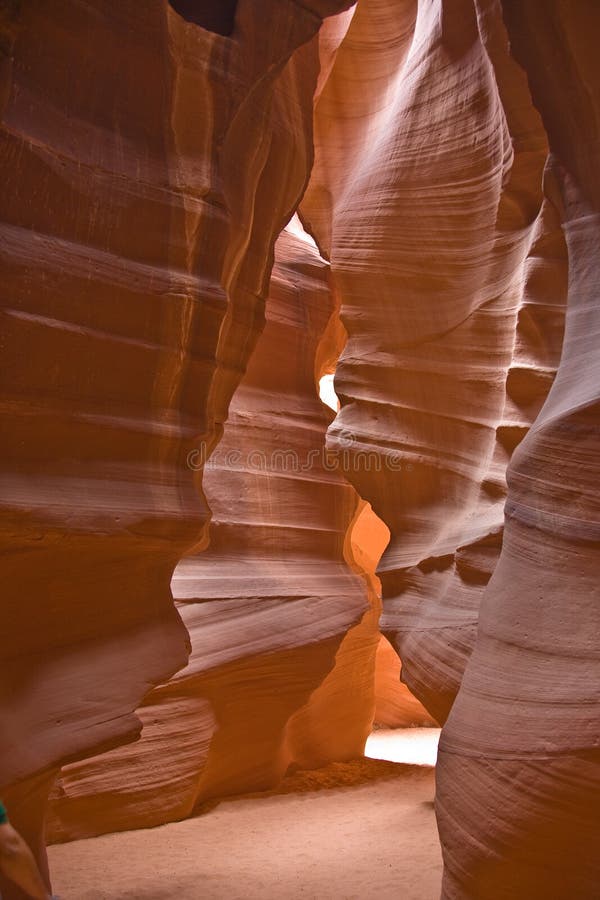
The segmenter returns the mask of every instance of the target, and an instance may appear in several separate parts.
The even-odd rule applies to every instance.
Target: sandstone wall
[[[149,694],[138,713],[145,727],[138,743],[64,768],[54,793],[50,838],[59,839],[164,822],[189,815],[196,805],[211,797],[272,787],[292,764],[310,766],[361,755],[373,718],[378,598],[352,570],[354,558],[348,546],[360,498],[324,454],[324,437],[332,415],[317,397],[317,366],[338,314],[329,286],[329,268],[306,235],[286,230],[278,241],[265,326],[245,375],[231,403],[223,438],[205,468],[204,487],[212,512],[209,548],[186,558],[177,566],[172,585],[180,614],[190,634],[192,651],[188,667]],[[191,464],[201,463],[200,454],[191,453]]]
[[[590,36],[597,32],[598,10],[594,4],[551,4],[460,0],[398,4],[369,0],[359,5],[316,106],[315,165],[301,208],[305,223],[331,261],[333,280],[342,297],[341,318],[350,336],[335,377],[342,409],[329,431],[329,445],[351,447],[345,473],[391,530],[391,540],[378,570],[382,582],[385,632],[399,651],[408,685],[441,722],[453,711],[442,736],[437,805],[446,867],[444,897],[594,897],[598,883],[591,822],[599,807],[597,788],[597,542],[594,492],[598,433],[596,336],[597,247],[598,73]],[[367,452],[382,460],[380,470],[356,464]],[[507,535],[502,549],[505,498]]]
[[[600,66],[593,37],[600,29],[600,9],[596,3],[502,3],[515,57],[527,72],[534,99],[543,116],[551,148],[552,197],[559,212],[568,252],[568,296],[563,350],[557,376],[541,412],[510,462],[504,547],[483,602],[476,646],[441,742],[438,778],[438,817],[445,858],[444,896],[450,898],[592,898],[598,895],[600,871],[597,849],[597,825],[600,808],[599,534],[598,496],[600,447],[599,268],[598,256],[600,216],[599,166]],[[554,296],[554,270],[545,264],[536,277],[536,293],[546,298]]]
[[[202,539],[209,514],[187,460],[189,450],[203,442],[210,450],[219,438],[228,405],[261,327],[275,239],[303,192],[312,159],[311,114],[319,63],[313,36],[325,15],[349,5],[343,2],[238,4],[235,37],[217,35],[184,20],[163,0],[152,0],[140,15],[139,3],[102,0],[84,5],[66,0],[5,5],[0,27],[1,195],[2,312],[4,432],[2,518],[4,610],[2,652],[3,729],[0,750],[0,788],[16,822],[39,854],[44,800],[59,765],[135,738],[141,727],[134,711],[149,688],[186,664],[189,638],[173,605],[168,583],[182,553]]]
[[[152,0],[141,17],[138,4],[32,0],[0,12],[0,111],[2,311],[4,432],[2,516],[4,613],[0,790],[39,855],[46,797],[59,767],[51,827],[54,839],[176,819],[213,796],[272,785],[288,769],[359,754],[375,710],[373,687],[400,666],[376,630],[382,592],[384,633],[402,659],[402,677],[443,728],[436,805],[444,853],[446,898],[594,898],[594,818],[598,810],[598,291],[600,77],[594,40],[600,21],[596,0],[361,0],[354,11],[342,0],[218,3]],[[302,196],[300,213],[322,256],[298,233],[281,237],[265,331],[264,309],[276,238]],[[336,389],[342,406],[331,426],[315,395],[318,376],[336,366]]]
[[[383,628],[403,659],[403,678],[439,721],[447,717],[474,641],[480,600],[501,548],[506,462],[543,402],[560,353],[563,264],[558,251],[557,284],[548,311],[537,303],[533,336],[527,322],[532,303],[524,301],[524,286],[547,229],[556,229],[551,208],[543,209],[542,179],[547,150],[545,134],[522,72],[510,58],[500,12],[491,8],[477,16],[471,1],[422,4],[367,0],[358,7],[315,108],[315,166],[301,209],[306,225],[331,260],[333,278],[342,298],[341,317],[349,336],[334,382],[343,406],[329,433],[329,445],[350,447],[345,473],[391,530],[391,540],[378,570],[384,597]],[[378,466],[364,466],[365,456],[380,461]]]

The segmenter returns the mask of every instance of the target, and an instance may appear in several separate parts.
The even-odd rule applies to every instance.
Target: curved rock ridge
[[[395,650],[387,639],[381,634],[377,648],[375,664],[375,703],[374,726],[390,728],[403,728],[419,726],[439,726],[437,722],[414,696],[402,680],[402,663]]]
[[[483,600],[475,648],[441,740],[438,776],[438,818],[445,859],[444,897],[479,900],[510,897],[594,899],[599,890],[598,821],[600,810],[600,510],[597,499],[600,480],[600,324],[599,287],[600,192],[598,178],[600,162],[600,63],[594,37],[600,30],[600,7],[590,3],[502,3],[515,57],[527,72],[533,97],[544,119],[551,150],[552,197],[560,216],[568,250],[568,292],[563,349],[558,373],[539,416],[516,451],[509,466],[505,540],[501,555]],[[537,283],[541,295],[553,297],[554,285],[541,270]]]
[[[333,415],[316,396],[320,362],[333,353],[337,309],[329,284],[329,269],[307,235],[285,231],[278,241],[264,329],[230,408],[222,440],[205,467],[204,486],[212,514],[209,548],[182,560],[174,574],[172,589],[193,646],[188,666],[149,694],[138,713],[145,726],[137,743],[63,769],[53,803],[52,838],[60,840],[108,831],[156,824],[185,816],[209,797],[273,787],[291,765],[306,767],[361,756],[374,714],[374,672],[379,601],[373,589],[369,605],[365,581],[351,570],[374,569],[375,560],[358,558],[362,511],[356,493],[324,455],[325,433]],[[387,537],[384,533],[374,551],[379,558]]]
[[[312,161],[312,101],[319,69],[316,35],[322,16],[348,7],[344,0],[255,4],[240,0],[233,37],[221,37],[184,20],[163,0],[152,0],[140,18],[138,3],[60,1],[9,5],[0,17],[0,159],[2,164],[1,223],[4,444],[2,476],[4,624],[2,651],[3,730],[0,751],[0,788],[16,823],[39,853],[43,805],[54,771],[61,764],[134,738],[142,726],[133,712],[149,688],[186,664],[189,638],[173,605],[168,583],[178,559],[206,532],[207,508],[186,457],[202,443],[209,452],[219,438],[228,405],[261,327],[275,238],[297,204]]]
[[[396,728],[437,724],[401,680],[402,665],[397,653],[384,636],[379,633],[376,650],[373,691],[375,703],[373,718],[374,725]],[[381,583],[376,574],[377,565],[389,541],[390,531],[365,500],[361,502],[349,531],[350,540],[346,545],[346,556],[355,570],[363,574],[367,582],[371,604],[375,613],[373,622],[377,628],[381,614]],[[345,334],[341,346],[345,343]]]
[[[506,488],[504,474],[510,455],[541,407],[557,364],[561,338],[561,286],[565,263],[559,252],[556,297],[546,303],[526,298],[527,285],[535,282],[536,259],[557,229],[541,187],[548,142],[522,72],[511,58],[498,4],[482,4],[476,13],[472,2],[392,3],[387,0],[364,0],[357,8],[315,109],[315,164],[301,210],[306,225],[331,261],[333,279],[342,299],[341,317],[349,335],[334,381],[343,407],[329,431],[328,446],[342,450],[346,475],[391,530],[391,540],[379,566],[384,606],[382,628],[402,658],[402,677],[435,718],[443,723],[454,700],[475,637],[480,599],[500,552]]]
[[[271,787],[289,770],[359,756],[373,720],[396,725],[421,716],[442,722],[436,805],[444,858],[443,900],[596,900],[600,883],[596,829],[600,807],[600,304],[600,105],[600,5],[594,0],[250,0],[151,0],[141,17],[138,3],[34,1],[0,9],[0,239],[3,365],[2,547],[3,611],[0,794],[44,868],[43,819],[50,791],[49,837],[56,841],[183,818],[218,796]],[[316,397],[319,378],[334,371],[340,410],[333,419]],[[274,244],[302,196],[301,218],[321,252],[293,220]],[[3,898],[24,896],[0,879]]]

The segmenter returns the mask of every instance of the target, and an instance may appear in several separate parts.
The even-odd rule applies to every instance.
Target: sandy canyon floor
[[[438,900],[442,865],[433,808],[435,751],[439,732],[435,729],[409,729],[402,733],[376,732],[367,744],[367,753],[388,759],[367,758],[289,777],[277,792],[246,796],[222,802],[193,819],[152,829],[120,833],[49,848],[55,891],[64,900],[246,900],[393,900]],[[410,765],[416,757],[430,765]],[[408,759],[409,763],[393,762],[389,759]]]

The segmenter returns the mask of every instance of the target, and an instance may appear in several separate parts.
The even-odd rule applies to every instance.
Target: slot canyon
[[[0,896],[6,900],[58,896],[63,900],[206,898],[210,900],[596,900],[600,895],[600,73],[598,0],[47,0],[0,0],[0,235],[2,383],[2,598],[0,784]],[[26,888],[8,831],[18,834],[43,889]],[[374,751],[389,739],[411,743],[407,758]]]

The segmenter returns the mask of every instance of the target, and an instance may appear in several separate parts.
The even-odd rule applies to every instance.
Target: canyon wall
[[[334,381],[343,406],[328,434],[328,446],[346,448],[345,474],[390,529],[392,537],[378,570],[384,597],[383,629],[403,660],[403,680],[441,723],[451,707],[475,638],[479,604],[501,548],[506,463],[543,403],[560,355],[565,266],[555,211],[542,192],[547,146],[544,129],[531,101],[524,74],[511,58],[498,7],[476,15],[472,2],[391,3],[386,0],[362,0],[315,106],[315,164],[301,210],[305,224],[331,262],[333,279],[342,299],[341,317],[349,336]],[[524,286],[535,280],[534,261],[549,246],[557,276],[551,299],[525,297]]]
[[[56,840],[182,818],[215,796],[272,786],[289,769],[359,755],[374,714],[393,722],[419,712],[390,688],[394,668],[435,719],[445,723],[440,750],[437,811],[445,861],[444,898],[593,898],[599,882],[593,845],[598,808],[598,411],[598,289],[600,74],[594,43],[600,22],[596,0],[361,0],[354,11],[344,0],[207,2],[152,0],[142,17],[135,3],[32,2],[0,11],[0,155],[5,181],[0,199],[4,361],[3,548],[4,615],[0,791],[43,864],[42,829],[46,798],[55,777],[49,835]],[[342,407],[333,421],[316,397],[318,377],[336,368],[335,386]],[[275,240],[302,197],[300,215],[321,255],[296,225],[281,236],[265,319]],[[379,642],[380,592],[388,644]]]
[[[329,286],[329,271],[310,239],[299,230],[284,232],[278,241],[264,328],[244,377],[232,401],[222,440],[205,467],[204,488],[212,512],[209,547],[182,560],[171,583],[180,615],[189,632],[193,649],[187,667],[148,695],[138,714],[144,725],[139,742],[64,768],[55,786],[49,835],[53,840],[160,823],[189,815],[196,805],[212,797],[273,787],[292,764],[309,767],[361,755],[374,714],[374,672],[379,600],[349,565],[360,571],[351,547],[360,513],[358,496],[337,470],[336,459],[324,456],[325,433],[333,415],[316,394],[320,360],[330,354],[338,311]],[[189,463],[201,465],[201,452],[192,452]]]
[[[349,5],[335,0],[238,4],[235,36],[231,39],[188,22],[162,0],[152,0],[141,15],[137,2],[51,3],[4,4],[0,17],[0,127],[3,384],[2,575],[4,594],[2,657],[3,729],[0,750],[0,788],[13,818],[44,864],[41,834],[46,795],[58,766],[135,738],[142,726],[134,711],[148,690],[186,664],[189,637],[174,607],[168,584],[177,561],[204,538],[208,517],[199,479],[187,463],[189,451],[202,445],[210,452],[219,438],[229,402],[262,326],[274,242],[304,190],[312,159],[312,101],[319,69],[315,35],[324,16]],[[7,898],[20,895],[3,885]]]
[[[597,254],[600,246],[600,65],[594,36],[600,33],[600,8],[593,2],[524,4],[503,0],[504,13],[514,55],[527,72],[534,100],[544,119],[551,150],[552,195],[563,226],[568,253],[568,297],[563,350],[558,373],[540,414],[514,455],[509,467],[505,538],[502,552],[482,605],[476,645],[441,742],[438,772],[438,818],[445,859],[444,896],[450,898],[593,898],[599,895],[600,873],[597,840],[600,805],[600,586],[600,545],[598,489],[600,482],[600,262]],[[549,297],[555,291],[554,270],[545,263],[536,277],[539,293]]]
[[[315,108],[315,166],[301,209],[305,225],[329,259],[349,338],[334,380],[342,409],[329,431],[328,446],[349,449],[345,474],[390,529],[391,539],[378,570],[383,589],[383,629],[402,656],[403,678],[440,722],[451,716],[441,741],[437,808],[445,862],[443,897],[594,897],[600,882],[593,845],[593,816],[598,813],[598,510],[594,484],[598,481],[597,256],[598,71],[590,35],[598,33],[598,5],[559,3],[531,3],[460,0],[425,3],[366,0],[360,3]]]

